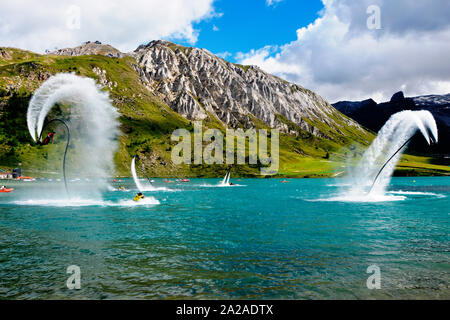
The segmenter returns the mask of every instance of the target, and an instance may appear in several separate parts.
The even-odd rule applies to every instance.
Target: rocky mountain
[[[427,110],[431,112],[435,118],[437,123],[440,143],[436,146],[432,148],[433,152],[446,156],[450,156],[450,144],[447,142],[450,141],[450,94],[442,95],[429,95],[406,98],[401,91],[394,94],[389,102],[377,103],[371,99],[357,102],[347,101],[343,101],[333,104],[334,107],[367,128],[376,132],[382,127],[392,114],[405,110]],[[423,152],[429,149],[427,145],[419,138],[414,140],[411,146],[412,150]]]
[[[149,89],[156,94],[174,110],[188,119],[201,120],[210,117],[216,118],[227,126],[236,127],[241,125],[247,128],[255,126],[255,118],[262,121],[271,127],[278,128],[285,132],[290,132],[285,120],[296,124],[303,130],[319,137],[332,138],[336,135],[345,135],[346,127],[351,127],[363,134],[363,129],[353,121],[343,116],[326,101],[317,94],[298,85],[290,83],[267,73],[255,66],[244,66],[231,63],[221,59],[204,49],[182,47],[167,41],[153,41],[148,44],[140,46],[131,54],[138,63],[137,70]]]
[[[132,56],[136,61],[135,69],[139,74],[141,80],[149,90],[160,98],[179,114],[190,120],[217,120],[229,127],[255,127],[255,121],[261,121],[270,127],[279,129],[283,132],[299,135],[299,131],[289,127],[290,122],[296,124],[300,129],[319,137],[331,139],[336,139],[349,133],[347,129],[351,126],[351,131],[359,132],[364,136],[364,130],[355,122],[344,116],[316,93],[267,73],[255,66],[244,66],[228,62],[214,55],[206,49],[180,46],[166,40],[156,40],[140,46],[132,53],[122,53],[113,47],[97,42],[87,42],[78,47],[61,49],[51,53],[56,55],[77,56],[94,54],[115,57]]]

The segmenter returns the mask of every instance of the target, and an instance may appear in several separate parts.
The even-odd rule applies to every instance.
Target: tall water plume
[[[100,194],[103,189],[107,187],[106,178],[113,173],[114,165],[113,158],[117,148],[117,136],[119,132],[118,112],[112,105],[108,93],[101,90],[101,88],[93,79],[77,76],[73,74],[62,73],[51,77],[38,88],[30,101],[27,113],[27,123],[30,134],[35,142],[40,139],[45,122],[52,119],[47,117],[53,107],[57,104],[68,106],[68,115],[66,121],[71,129],[71,135],[75,138],[71,140],[68,161],[73,167],[69,169],[69,176],[84,177],[92,179],[92,183],[89,184],[89,194]],[[78,171],[74,167],[78,167]]]
[[[138,177],[136,169],[136,157],[137,156],[133,157],[131,164],[131,170],[133,179],[136,185],[136,186],[140,192],[147,191],[153,191],[157,190],[156,188],[151,185],[150,181],[146,181],[148,182],[144,185],[146,186],[142,185],[142,184]],[[148,177],[147,180],[149,180]]]
[[[390,118],[381,129],[378,134],[357,165],[349,172],[348,183],[351,187],[345,191],[346,195],[355,197],[369,195],[372,197],[383,196],[389,183],[396,166],[401,157],[402,153],[412,137],[419,130],[429,144],[438,141],[438,135],[436,123],[432,115],[429,111],[411,111],[407,110],[394,114]]]

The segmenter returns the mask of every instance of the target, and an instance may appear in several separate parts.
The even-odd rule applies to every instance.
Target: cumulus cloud
[[[198,0],[194,1],[174,0],[155,0],[149,1],[129,0],[125,2],[117,0],[48,0],[42,1],[14,0],[14,1],[0,1],[0,45],[16,47],[42,52],[46,49],[60,48],[74,46],[88,40],[98,40],[112,45],[123,51],[130,51],[135,49],[138,45],[154,39],[167,38],[186,40],[193,44],[197,41],[198,31],[194,29],[193,23],[214,16],[213,0]]]
[[[450,64],[447,56],[450,51],[450,2],[443,0],[423,1],[391,0],[365,0],[361,1],[341,0],[323,0],[324,6],[319,18],[309,25],[297,30],[297,40],[280,47],[267,47],[240,54],[236,57],[239,63],[257,65],[269,72],[273,73],[316,91],[330,101],[363,99],[371,97],[378,101],[388,100],[395,91],[402,90],[409,96],[433,93],[450,93]],[[366,22],[369,17],[367,10],[369,5],[376,5],[380,7],[381,29],[369,29]]]

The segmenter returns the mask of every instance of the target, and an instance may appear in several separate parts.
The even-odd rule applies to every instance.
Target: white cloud
[[[46,49],[50,49],[74,46],[88,40],[98,40],[112,45],[123,51],[130,51],[135,49],[138,45],[154,39],[167,38],[181,39],[186,40],[193,44],[197,41],[198,31],[194,29],[193,23],[200,20],[215,17],[213,5],[213,0],[198,0],[194,1],[174,0],[154,0],[150,1],[128,0],[124,2],[117,0],[72,0],[68,1],[56,0],[37,1],[15,0],[13,1],[0,1],[0,46],[10,46],[42,52]],[[78,10],[80,14],[78,19],[77,14]]]
[[[320,16],[312,24],[297,30],[297,40],[278,48],[269,46],[243,54],[239,54],[236,58],[241,64],[255,64],[268,71],[316,91],[331,102],[344,99],[358,100],[373,97],[379,100],[388,100],[393,93],[401,89],[409,96],[432,93],[450,93],[450,64],[447,59],[450,48],[450,5],[448,1],[410,2],[403,0],[392,1],[386,0],[365,0],[356,2],[348,0],[323,0],[325,7]],[[379,5],[381,9],[381,30],[369,30],[366,23],[368,16],[366,9],[371,4]]]
[[[273,6],[282,1],[284,0],[266,0],[267,7],[268,6]]]
[[[213,29],[212,27],[213,31],[219,31],[220,29],[215,25],[213,25]]]
[[[224,52],[216,53],[215,55],[225,60],[229,57],[233,56],[232,55],[230,52],[226,51]]]

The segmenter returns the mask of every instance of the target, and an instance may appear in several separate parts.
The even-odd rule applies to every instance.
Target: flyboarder
[[[40,145],[46,145],[50,143],[50,141],[51,141],[53,145],[53,140],[56,133],[54,132],[50,132],[44,140],[43,142],[40,142]]]
[[[225,177],[225,184],[231,186],[235,185],[233,183],[229,181],[231,176],[231,171],[233,166],[234,165],[230,164]]]

